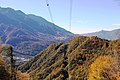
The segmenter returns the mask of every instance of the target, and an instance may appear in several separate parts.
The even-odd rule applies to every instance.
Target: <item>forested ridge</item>
[[[120,40],[108,41],[110,40],[101,39],[95,36],[90,37],[80,36],[81,37],[76,37],[68,43],[59,43],[50,45],[50,46],[38,54],[28,62],[24,63],[23,65],[19,66],[19,70],[20,70],[23,72],[28,72],[33,80],[55,80],[95,80],[120,80]]]

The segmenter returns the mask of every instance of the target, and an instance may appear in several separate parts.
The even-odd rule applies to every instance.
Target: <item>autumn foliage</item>
[[[88,80],[111,80],[111,75],[115,75],[114,74],[110,74],[110,72],[113,68],[113,67],[115,64],[114,59],[110,56],[101,56],[99,57],[91,64],[88,77]],[[116,80],[116,79],[115,78],[115,80]]]
[[[16,75],[17,79],[18,80],[30,80],[30,75],[27,73],[22,73],[21,71],[17,71],[17,77]]]
[[[17,79],[20,80],[30,80],[28,79],[37,80],[120,80],[120,40],[108,41],[110,40],[101,39],[95,36],[91,37],[87,37],[81,36],[79,37],[77,37],[67,43],[59,43],[50,45],[50,46],[38,54],[29,61],[19,66],[18,69],[22,72],[17,71]],[[23,72],[25,73],[20,73]]]

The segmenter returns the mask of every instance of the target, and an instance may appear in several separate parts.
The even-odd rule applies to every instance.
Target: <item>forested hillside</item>
[[[19,58],[22,54],[25,55],[34,55],[36,54],[45,48],[49,45],[53,43],[59,42],[62,41],[67,41],[73,37],[73,34],[70,32],[50,22],[49,22],[43,18],[42,17],[31,14],[26,14],[19,10],[15,10],[11,8],[1,8],[0,6],[0,39],[3,41],[0,41],[4,44],[9,44],[13,46],[16,54],[20,56],[18,56]]]
[[[19,65],[19,70],[21,70],[23,72],[28,72],[30,75],[32,79],[37,80],[59,80],[67,80],[65,79],[72,80],[120,80],[120,40],[108,41],[110,40],[101,39],[95,36],[91,37],[79,36],[81,37],[77,37],[67,43],[59,43],[50,45],[50,46],[38,54],[33,58],[29,61],[20,66]]]

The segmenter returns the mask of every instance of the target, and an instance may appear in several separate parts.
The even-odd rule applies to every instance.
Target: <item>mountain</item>
[[[113,40],[120,39],[120,29],[114,29],[116,30],[108,31],[102,30],[102,31],[90,33],[85,34],[81,34],[79,35],[88,36],[97,36],[104,39]]]
[[[120,68],[117,68],[118,65],[120,67],[119,63],[120,61],[120,51],[119,53],[120,47],[120,40],[117,40],[111,41],[99,38],[95,36],[90,37],[80,36],[81,37],[76,37],[68,43],[61,43],[53,44],[48,47],[44,50],[42,51],[34,57],[27,62],[19,66],[18,69],[22,71],[23,72],[28,72],[33,80],[109,80],[113,79],[115,80],[119,80],[120,78],[119,76],[119,79],[116,78],[118,77],[113,76],[113,72],[114,70],[112,70],[113,67],[111,63],[113,64],[115,60],[117,64],[115,65],[114,63],[114,69],[115,69],[114,75],[118,75],[116,71],[120,72],[119,70]],[[104,74],[105,70],[106,72],[104,76]],[[110,79],[109,78],[110,75]],[[113,62],[112,61],[113,59]],[[112,72],[109,72],[110,71]]]
[[[14,53],[19,57],[23,55],[23,58],[26,55],[31,56],[36,54],[45,48],[49,45],[53,43],[59,42],[62,41],[67,41],[72,38],[73,38],[73,34],[71,32],[64,30],[66,29],[61,28],[58,26],[50,22],[49,22],[43,18],[42,17],[31,14],[26,14],[19,10],[15,10],[11,8],[1,8],[0,6],[0,31],[1,39],[3,44],[9,44],[13,46],[14,48]]]

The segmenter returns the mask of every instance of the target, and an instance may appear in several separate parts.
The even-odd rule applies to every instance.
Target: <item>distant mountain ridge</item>
[[[12,45],[16,51],[21,52],[19,53],[34,55],[39,52],[45,48],[49,45],[53,43],[55,43],[61,41],[66,41],[72,38],[73,37],[73,33],[70,32],[65,30],[66,29],[61,28],[58,26],[54,24],[49,22],[43,18],[32,14],[26,14],[19,10],[15,10],[11,8],[1,8],[0,6],[0,33],[2,41],[2,43],[4,43]]]
[[[111,40],[115,40],[120,39],[120,29],[114,29],[116,30],[108,31],[102,30],[102,31],[90,33],[85,34],[81,34],[79,35],[88,36],[97,36],[103,39]]]
[[[49,34],[54,35],[58,35],[57,32],[57,31],[62,32],[58,34],[60,35],[64,35],[65,33],[69,34],[67,33],[71,34],[71,32],[69,32],[64,29],[59,27],[54,24],[49,22],[43,18],[41,18],[41,17],[30,14],[28,14],[28,15],[19,10],[15,11],[14,9],[8,8],[0,8],[0,12],[1,22],[3,21],[4,22],[7,24],[11,23],[9,24],[17,26],[18,29],[20,25],[21,27],[24,28],[25,28],[31,31],[37,31],[37,32]],[[24,27],[21,26],[26,26]]]

